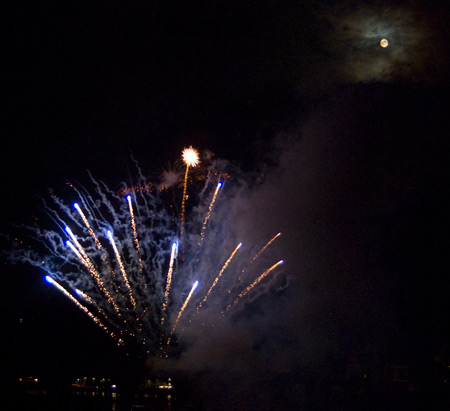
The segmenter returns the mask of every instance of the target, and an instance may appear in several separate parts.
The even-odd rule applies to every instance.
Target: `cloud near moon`
[[[329,24],[324,41],[328,53],[326,61],[330,61],[330,57],[335,62],[332,75],[339,81],[350,82],[365,82],[380,81],[387,82],[400,80],[413,81],[433,81],[438,76],[444,65],[440,61],[442,42],[440,32],[440,22],[431,22],[422,12],[422,8],[408,8],[392,6],[383,7],[379,6],[357,8],[343,5],[340,9],[331,9],[325,14]]]

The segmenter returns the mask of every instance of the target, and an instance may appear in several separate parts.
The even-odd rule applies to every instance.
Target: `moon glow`
[[[380,42],[380,46],[384,48],[388,47],[389,43],[387,39],[382,39]]]

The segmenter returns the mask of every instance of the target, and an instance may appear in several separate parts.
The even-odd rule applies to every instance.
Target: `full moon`
[[[380,46],[384,48],[388,47],[389,44],[387,39],[382,39],[380,42]]]

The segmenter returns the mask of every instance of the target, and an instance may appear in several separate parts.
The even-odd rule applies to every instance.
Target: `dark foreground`
[[[101,388],[75,386],[66,379],[48,382],[20,381],[10,381],[2,385],[0,409],[5,410],[31,411],[35,410],[82,411],[190,410],[292,410],[412,410],[450,410],[450,383],[432,387],[415,386],[401,383],[385,387],[381,390],[374,390],[369,387],[336,387],[309,387],[301,385],[294,385],[289,394],[277,392],[271,393],[261,392],[259,397],[253,393],[247,397],[236,397],[230,392],[228,397],[225,391],[219,396],[210,395],[206,392],[195,388],[195,384],[180,383],[177,387],[164,388],[121,385],[113,388],[109,385]]]

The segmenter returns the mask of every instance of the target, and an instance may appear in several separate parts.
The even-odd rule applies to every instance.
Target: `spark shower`
[[[53,228],[28,227],[28,237],[33,245],[21,246],[12,253],[12,260],[33,265],[45,271],[44,279],[81,310],[119,345],[136,345],[149,356],[167,357],[178,355],[184,331],[206,332],[209,327],[219,326],[226,316],[245,309],[245,303],[265,294],[284,260],[275,261],[268,250],[281,233],[274,233],[255,244],[247,244],[243,239],[234,244],[233,213],[226,195],[220,196],[226,188],[228,175],[212,167],[190,179],[189,171],[199,167],[199,153],[191,147],[183,150],[184,179],[178,177],[178,184],[152,184],[139,171],[138,182],[130,186],[123,185],[119,191],[111,190],[106,184],[91,177],[94,189],[89,192],[84,187],[68,184],[75,201],[68,202],[51,192],[52,206],[44,202],[46,214],[51,218]]]

